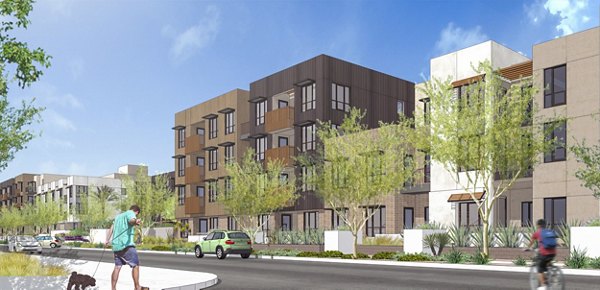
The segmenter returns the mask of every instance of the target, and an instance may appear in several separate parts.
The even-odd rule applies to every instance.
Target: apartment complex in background
[[[20,207],[25,204],[32,202],[35,195],[37,187],[36,188],[37,180],[35,174],[29,174],[25,173],[12,178],[11,178],[0,183],[0,205],[8,207],[13,206]]]

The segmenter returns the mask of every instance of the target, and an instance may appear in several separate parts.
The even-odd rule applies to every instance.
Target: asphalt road
[[[496,289],[500,290],[519,289],[529,289],[528,274],[522,273],[436,269],[366,265],[358,265],[255,259],[241,259],[238,255],[228,257],[224,260],[219,260],[213,255],[206,255],[202,260],[192,256],[140,253],[141,269],[141,281],[143,282],[143,266],[157,267],[190,271],[210,272],[218,275],[220,282],[209,289],[462,289]],[[60,256],[87,260],[98,261],[102,255],[100,251],[71,250],[65,249],[56,250],[44,249],[44,255]],[[600,277],[566,276],[567,289],[600,289]],[[101,261],[112,262],[112,255],[108,250]]]

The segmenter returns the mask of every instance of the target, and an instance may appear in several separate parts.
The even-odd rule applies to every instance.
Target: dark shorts
[[[554,259],[555,255],[540,255],[536,258],[538,259],[537,268],[538,273],[543,273],[547,271],[548,269],[548,264]]]
[[[114,253],[115,265],[118,266],[128,265],[132,268],[133,268],[139,265],[139,260],[137,252],[135,247],[131,246],[119,251]]]

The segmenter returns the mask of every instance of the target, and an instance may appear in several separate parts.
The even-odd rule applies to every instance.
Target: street
[[[219,260],[213,255],[208,255],[201,259],[192,256],[140,253],[141,266],[147,266],[192,271],[209,272],[218,275],[220,283],[209,289],[499,289],[529,289],[528,274],[503,272],[451,270],[365,265],[358,265],[254,259],[241,259],[237,255],[228,257],[224,260]],[[62,248],[58,250],[44,249],[44,255],[58,256],[96,261],[100,259],[102,252]],[[566,289],[599,289],[599,277],[566,276]],[[106,250],[102,262],[112,262],[112,253]],[[141,267],[141,280],[143,283],[144,271]],[[130,279],[124,275],[121,279]]]

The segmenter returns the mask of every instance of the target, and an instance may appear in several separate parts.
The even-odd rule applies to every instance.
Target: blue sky
[[[113,172],[123,164],[147,164],[151,173],[173,170],[173,123],[175,113],[235,88],[248,89],[249,83],[299,62],[324,53],[418,83],[428,74],[429,58],[491,39],[531,56],[532,44],[597,26],[600,0],[467,1],[140,1],[44,0],[35,4],[30,29],[18,34],[31,45],[43,47],[53,57],[52,66],[38,83],[25,90],[11,89],[9,100],[14,101],[36,97],[36,104],[46,107],[42,122],[32,128],[43,134],[31,142],[0,175],[0,181],[22,173],[54,173],[88,175],[101,175]]]

